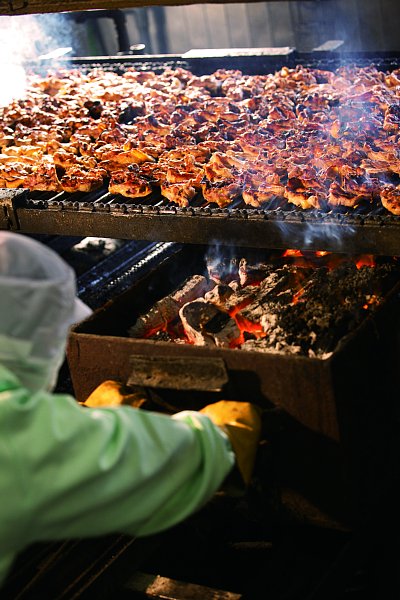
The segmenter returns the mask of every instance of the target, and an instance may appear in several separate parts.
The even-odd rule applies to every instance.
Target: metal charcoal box
[[[168,391],[174,395],[178,409],[196,409],[201,405],[220,398],[253,401],[268,411],[272,406],[281,409],[291,422],[291,433],[283,433],[276,463],[296,478],[301,487],[307,480],[316,493],[341,513],[347,513],[348,503],[368,503],[381,487],[378,481],[386,479],[386,471],[390,471],[397,425],[394,416],[399,356],[398,339],[400,313],[398,284],[387,294],[384,302],[350,333],[342,338],[328,358],[322,359],[303,356],[222,348],[214,348],[128,337],[127,331],[140,315],[195,273],[204,273],[204,247],[186,246],[172,259],[166,260],[148,273],[128,290],[105,305],[85,321],[75,326],[70,333],[67,355],[76,397],[81,402],[104,380],[113,379]]]

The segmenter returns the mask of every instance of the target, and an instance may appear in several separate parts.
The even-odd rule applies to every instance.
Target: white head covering
[[[58,372],[63,360],[67,335],[70,326],[88,316],[93,311],[76,297],[76,281],[74,271],[53,251],[44,245],[26,236],[0,230],[0,362],[16,374],[23,384],[31,390],[50,389],[55,384]]]

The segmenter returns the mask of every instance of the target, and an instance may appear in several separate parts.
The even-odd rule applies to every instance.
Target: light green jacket
[[[0,364],[0,582],[3,580],[15,556],[30,543],[119,532],[140,536],[156,533],[174,525],[202,506],[218,488],[234,464],[234,456],[226,436],[205,416],[196,412],[186,411],[170,417],[127,407],[92,409],[80,406],[71,396],[28,391],[11,371]]]

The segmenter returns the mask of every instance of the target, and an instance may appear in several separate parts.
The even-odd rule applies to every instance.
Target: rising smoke
[[[45,60],[46,55],[53,53],[57,54],[57,50],[63,48],[62,55],[73,50],[77,37],[73,29],[72,22],[65,14],[51,14],[49,15],[0,16],[0,76],[2,83],[0,90],[0,106],[4,106],[14,99],[23,97],[26,84],[26,70],[30,61],[37,60]]]

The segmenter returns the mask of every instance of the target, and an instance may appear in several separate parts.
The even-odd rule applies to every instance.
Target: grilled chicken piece
[[[75,166],[79,166],[84,169],[92,169],[97,166],[97,162],[95,158],[88,156],[79,157],[74,153],[65,151],[64,149],[60,149],[53,154],[53,159],[54,163],[57,167],[61,167],[65,169]]]
[[[14,155],[0,154],[0,165],[4,166],[14,164],[16,169],[18,169],[18,165],[37,165],[39,161],[35,157],[20,155]]]
[[[400,108],[398,103],[390,105],[386,110],[384,117],[383,129],[386,131],[397,132],[399,131],[400,123]]]
[[[323,200],[326,196],[326,190],[316,172],[317,171],[311,167],[300,166],[290,173],[296,176],[289,178],[284,193],[285,198],[290,202],[304,209],[313,208],[321,208]]]
[[[18,157],[22,162],[26,158],[30,159],[34,159],[37,161],[41,159],[44,153],[44,145],[25,145],[23,146],[10,146],[3,148],[2,154],[7,156],[14,157]]]
[[[105,170],[100,168],[92,168],[86,169],[79,165],[75,165],[66,169],[64,174],[60,180],[62,190],[69,193],[82,192],[90,192],[100,188],[104,183],[107,174]]]
[[[62,189],[61,184],[58,178],[55,165],[49,162],[43,162],[32,170],[31,174],[26,177],[22,186],[32,190],[47,191],[61,191]]]
[[[285,192],[285,187],[281,185],[267,184],[258,186],[257,188],[253,188],[247,185],[243,187],[242,195],[245,203],[256,208],[260,207],[265,204],[278,197],[283,197]]]
[[[281,184],[279,176],[275,173],[264,173],[261,171],[247,171],[243,178],[243,189],[242,193],[244,202],[249,205],[257,208],[277,197],[283,197],[285,192],[285,187]]]
[[[162,153],[159,158],[159,162],[169,163],[172,161],[184,162],[187,167],[190,164],[194,166],[195,165],[203,164],[209,160],[211,153],[209,149],[198,146],[185,146]]]
[[[152,192],[152,187],[148,180],[145,179],[136,173],[129,170],[119,170],[112,173],[108,189],[110,193],[120,195],[127,197],[136,198],[147,196]]]
[[[67,150],[71,152],[78,153],[81,155],[87,155],[92,156],[94,152],[94,146],[90,136],[85,134],[74,133],[69,140],[69,144]],[[100,142],[101,145],[105,145],[105,142]]]
[[[166,182],[161,184],[161,194],[170,201],[175,203],[182,207],[189,206],[191,200],[193,199],[197,192],[195,187],[192,186],[190,182],[182,183],[170,183]]]
[[[330,187],[329,190],[328,202],[330,206],[340,206],[353,207],[357,205],[361,197],[353,192],[349,192],[344,189],[338,182],[333,182]]]
[[[300,180],[292,179],[285,188],[284,197],[291,203],[303,209],[316,208],[320,208],[322,198],[320,194],[311,188],[306,188],[301,184]]]
[[[204,172],[208,180],[212,183],[223,182],[237,179],[238,175],[237,174],[239,169],[243,168],[244,161],[227,154],[223,154],[220,152],[215,152],[212,156],[208,163],[204,165]]]
[[[194,187],[199,188],[202,179],[204,175],[203,169],[194,167],[190,170],[185,170],[174,167],[168,167],[166,173],[166,179],[167,183],[188,183]]]
[[[400,215],[400,186],[386,185],[380,191],[380,197],[382,205],[390,212],[396,215]]]
[[[76,132],[78,135],[85,135],[89,136],[93,140],[97,140],[102,134],[106,129],[106,123],[99,121],[90,121],[86,124],[83,124],[77,127]]]
[[[121,167],[125,165],[136,164],[140,164],[144,162],[154,162],[154,158],[142,151],[134,148],[129,150],[125,150],[108,145],[99,148],[95,152],[96,158],[102,161],[110,161],[117,164]]]
[[[110,175],[115,171],[119,171],[125,168],[132,168],[137,165],[149,163],[150,164],[155,163],[154,158],[138,149],[133,149],[125,151],[107,146],[100,148],[95,151],[95,155],[99,160],[99,166],[105,169]]]
[[[202,184],[202,192],[204,197],[206,201],[212,203],[216,203],[219,207],[223,208],[227,206],[234,200],[239,197],[242,191],[241,187],[235,183],[223,184],[218,183],[214,184],[209,182]]]
[[[0,187],[16,189],[14,188],[24,187],[25,181],[31,172],[33,167],[27,163],[14,162],[9,162],[0,164],[0,179],[1,183]]]

